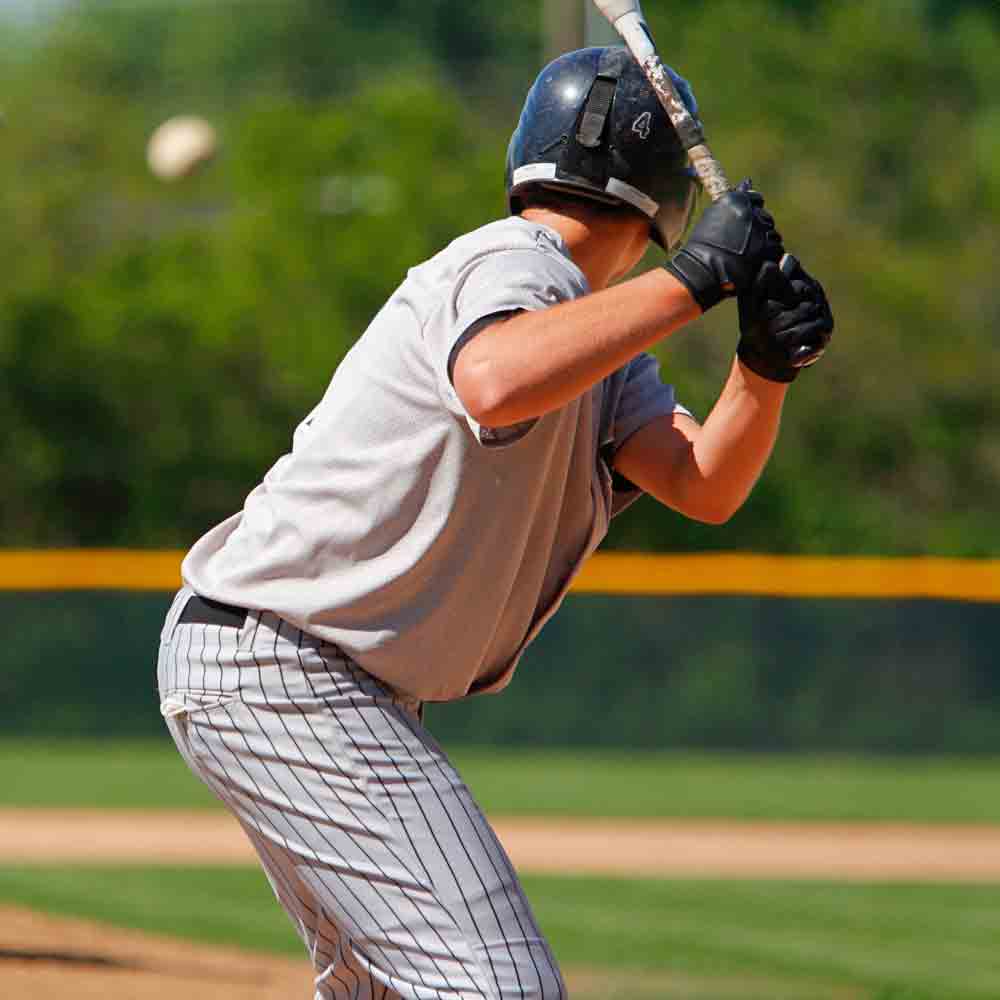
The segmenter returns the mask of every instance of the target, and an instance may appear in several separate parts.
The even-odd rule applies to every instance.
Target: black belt
[[[226,604],[195,595],[188,600],[178,620],[178,624],[196,624],[213,625],[225,627],[243,628],[247,614],[247,609]]]

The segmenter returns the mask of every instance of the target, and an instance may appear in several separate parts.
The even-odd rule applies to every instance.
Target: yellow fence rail
[[[742,554],[693,554],[671,555],[608,552],[595,555],[583,569],[572,587],[576,593],[635,595],[746,595],[829,598],[931,599],[1000,602],[1000,560],[980,559],[774,556]],[[0,591],[65,591],[80,590],[171,591],[179,587],[182,552],[170,550],[12,550],[0,551]]]

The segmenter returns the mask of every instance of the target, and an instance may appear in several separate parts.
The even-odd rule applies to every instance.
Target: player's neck
[[[521,214],[527,220],[545,225],[559,233],[566,245],[574,262],[585,275],[592,290],[597,291],[603,289],[632,269],[638,261],[645,246],[648,227],[626,218],[588,211],[587,206],[574,204],[558,209],[540,206],[529,206]]]

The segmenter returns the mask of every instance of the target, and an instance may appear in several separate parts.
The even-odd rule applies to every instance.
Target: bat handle
[[[807,367],[818,361],[823,351],[818,352],[812,347],[802,344],[796,351],[791,360],[794,367],[799,368]],[[786,253],[782,259],[779,266],[782,273],[790,279],[800,267],[800,262],[794,255]]]
[[[723,196],[731,191],[732,187],[721,165],[703,141],[687,149],[690,162],[696,173],[703,188],[713,203],[719,201]]]

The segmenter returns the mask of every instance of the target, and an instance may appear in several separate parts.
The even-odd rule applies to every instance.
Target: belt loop
[[[246,617],[238,638],[237,651],[243,653],[250,653],[260,625],[264,612],[253,609],[248,609]]]
[[[183,585],[176,594],[166,616],[161,633],[161,642],[169,642],[172,638],[180,617],[194,592],[188,586]]]

